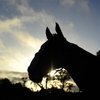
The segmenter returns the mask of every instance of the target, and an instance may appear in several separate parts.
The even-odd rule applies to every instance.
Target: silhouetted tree
[[[71,78],[68,72],[67,71],[67,70],[60,68],[62,69],[58,70],[59,71],[59,75],[57,75],[58,80],[60,80],[62,84],[62,90],[64,87],[65,80],[67,80]]]
[[[53,84],[52,83],[50,84],[51,85],[51,89],[54,90],[52,88],[54,88],[57,89],[58,88],[58,82],[57,81],[59,81],[62,85],[59,85],[61,90],[62,89],[63,91],[64,87],[66,87],[66,86],[65,86],[66,84],[65,84],[67,80],[71,79],[71,76],[69,75],[68,71],[62,68],[60,68],[55,70],[54,76],[52,76],[48,73],[46,77],[46,81],[45,81],[45,87],[48,90],[48,82],[53,81]],[[68,88],[68,86],[67,87],[68,88],[68,91],[71,91],[71,90],[69,90],[69,89],[71,89],[71,88]],[[69,86],[70,87],[70,86],[74,86],[72,84],[69,84],[69,85],[71,85]],[[67,84],[68,85],[68,84]],[[50,90],[50,89],[49,90]]]
[[[5,87],[9,88],[11,85],[12,84],[9,79],[5,78],[6,79],[1,79],[0,82],[0,87],[3,88],[7,88]]]

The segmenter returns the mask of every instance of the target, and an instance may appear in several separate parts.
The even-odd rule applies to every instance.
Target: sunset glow
[[[51,70],[49,74],[51,78],[52,77],[55,75],[56,71],[57,70]]]

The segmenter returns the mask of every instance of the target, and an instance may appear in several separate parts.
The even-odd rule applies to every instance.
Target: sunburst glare
[[[49,74],[50,77],[54,77],[56,72],[56,70],[51,70]]]

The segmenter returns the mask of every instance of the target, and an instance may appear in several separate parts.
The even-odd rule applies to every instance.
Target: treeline
[[[82,96],[84,94],[80,93],[67,93],[62,90],[63,89],[59,89],[53,88],[49,90],[49,89],[44,90],[46,89],[42,89],[41,91],[37,92],[32,92],[31,90],[24,86],[21,86],[23,85],[19,83],[13,84],[8,80],[10,79],[1,79],[0,82],[0,100],[8,100],[6,99],[11,100],[17,99],[15,100],[19,99],[20,100],[22,99],[22,100],[26,99],[28,100],[32,100],[36,98],[41,98],[41,97],[45,99],[48,98],[46,99],[51,98],[59,98],[63,97],[63,98],[67,97],[65,98],[71,98],[69,99],[74,98],[77,97],[75,98],[79,97],[78,98]]]

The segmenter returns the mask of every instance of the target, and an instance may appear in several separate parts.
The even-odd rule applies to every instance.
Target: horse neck
[[[72,77],[81,90],[84,91],[91,89],[90,84],[95,84],[91,78],[91,74],[92,76],[95,70],[94,66],[98,66],[99,65],[100,67],[100,64],[97,59],[97,57],[88,52],[83,49],[79,48],[81,47],[76,47],[78,48],[74,50],[78,51],[77,52],[69,57],[70,61],[69,62],[69,66],[67,66],[68,62],[66,60],[66,68],[64,69],[67,69],[69,73]]]

